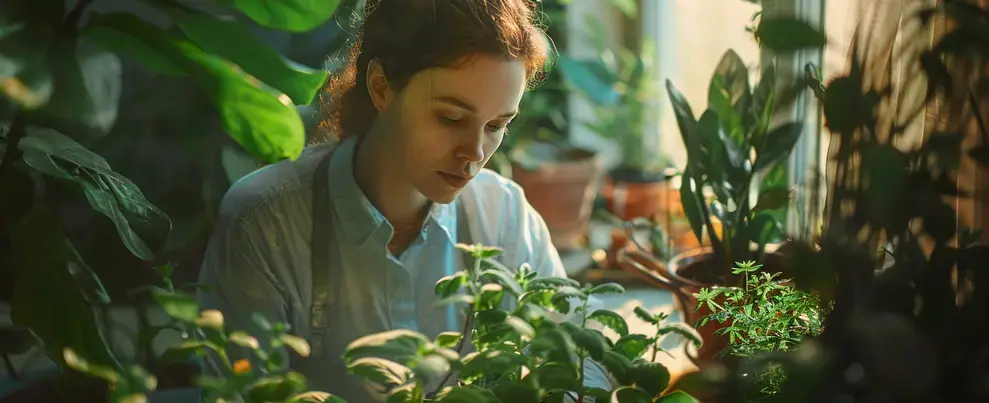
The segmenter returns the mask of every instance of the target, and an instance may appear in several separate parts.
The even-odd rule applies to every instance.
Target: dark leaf
[[[794,18],[781,17],[775,18],[762,19],[755,34],[762,46],[778,53],[786,53],[806,49],[821,48],[828,42],[825,35],[805,22]]]
[[[236,64],[246,72],[287,95],[298,105],[309,105],[328,78],[328,72],[324,69],[313,69],[287,59],[266,43],[255,38],[242,23],[229,19],[219,19],[202,13],[189,13],[182,16],[178,21],[179,26],[191,40],[206,52],[222,57]]]
[[[629,360],[634,360],[641,357],[654,341],[653,339],[641,334],[630,334],[620,338],[616,341],[612,351],[621,355]]]
[[[632,381],[629,372],[633,366],[633,361],[614,351],[606,351],[603,356],[600,362],[619,383],[623,385],[629,385]]]
[[[559,391],[563,392],[576,391],[581,387],[578,375],[577,368],[565,362],[553,361],[555,362],[549,362],[538,367],[533,371],[538,381],[539,386],[548,391]]]
[[[524,383],[504,382],[496,385],[493,391],[495,395],[499,398],[501,402],[522,403],[540,403],[540,392],[532,386]]]
[[[756,205],[753,207],[752,212],[758,212],[764,210],[775,210],[787,205],[789,201],[789,189],[784,187],[776,187],[778,188],[765,189],[760,192]]]
[[[448,298],[456,294],[463,286],[467,284],[468,276],[466,272],[462,271],[442,278],[435,284],[434,292],[437,297],[444,298]]]
[[[666,367],[659,363],[640,361],[627,371],[629,377],[633,384],[649,393],[652,397],[658,395],[669,386],[670,374]]]
[[[526,358],[517,352],[493,349],[474,354],[468,355],[464,360],[463,366],[460,372],[460,377],[469,377],[484,374],[504,373],[509,371],[516,370],[526,363]]]
[[[756,171],[760,171],[774,165],[788,156],[796,144],[803,130],[803,124],[798,122],[791,122],[782,125],[774,129],[767,134],[762,148],[757,151],[757,156],[755,166]]]
[[[64,235],[54,211],[37,204],[10,232],[10,248],[17,280],[13,288],[10,316],[13,323],[31,329],[43,342],[47,354],[64,368],[63,351],[68,348],[92,363],[117,369],[121,368],[109,347],[103,332],[103,319],[98,313],[101,305],[110,301],[95,274],[89,269]]]
[[[297,33],[306,32],[317,28],[329,20],[333,16],[339,5],[340,0],[268,0],[260,2],[256,0],[221,0],[236,8],[242,12],[260,25],[265,27]]]
[[[701,203],[704,201],[698,191],[701,189],[693,189],[700,186],[694,181],[692,169],[688,167],[683,173],[680,188],[680,198],[684,213],[699,243],[704,241],[703,232],[707,218],[705,218],[701,211]]]
[[[497,396],[490,390],[473,387],[455,387],[450,389],[444,394],[436,400],[436,403],[501,403]]]
[[[646,392],[634,386],[622,386],[614,390],[610,401],[620,403],[652,403],[652,397]]]
[[[269,375],[256,381],[247,388],[247,400],[253,402],[267,402],[284,401],[291,397],[304,391],[306,387],[306,382],[304,376],[296,372],[290,372],[286,374]]]
[[[642,320],[654,325],[658,325],[660,322],[659,318],[655,315],[640,306],[636,306],[633,310],[634,314]]]
[[[165,214],[146,199],[134,183],[113,171],[104,158],[90,151],[66,136],[52,130],[41,128],[28,128],[27,136],[20,141],[18,145],[22,152],[24,161],[33,168],[47,175],[72,181],[81,187],[92,207],[112,220],[123,243],[135,256],[150,261],[154,255],[145,239],[154,241],[152,248],[157,249],[163,245],[171,228],[171,222]]]

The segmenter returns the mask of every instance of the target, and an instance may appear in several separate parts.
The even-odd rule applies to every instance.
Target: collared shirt
[[[251,318],[255,311],[273,322],[289,323],[293,333],[308,338],[312,297],[311,241],[313,208],[331,209],[334,229],[331,244],[319,246],[331,249],[333,267],[315,268],[319,270],[340,270],[342,286],[328,326],[327,358],[293,368],[308,377],[310,389],[334,393],[354,403],[369,399],[353,381],[340,381],[347,376],[340,356],[348,343],[362,336],[392,329],[412,329],[432,338],[443,331],[461,331],[463,311],[451,305],[437,307],[434,286],[439,279],[463,269],[462,252],[456,249],[458,224],[457,203],[461,203],[474,242],[502,247],[501,261],[512,270],[527,262],[540,276],[566,276],[565,271],[542,218],[527,202],[519,185],[489,170],[482,170],[452,204],[434,204],[417,239],[398,257],[386,250],[394,229],[358,187],[353,170],[356,140],[347,139],[338,144],[310,147],[295,161],[285,160],[262,168],[237,181],[224,196],[199,279],[211,288],[199,295],[201,309],[219,309],[224,315],[227,329],[242,329],[258,337],[261,333]],[[329,166],[330,206],[311,205],[313,173],[319,160],[335,147]]]

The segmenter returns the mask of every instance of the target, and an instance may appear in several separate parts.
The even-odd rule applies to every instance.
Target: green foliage
[[[712,313],[698,320],[697,326],[703,326],[712,321],[723,325],[715,334],[729,336],[729,346],[718,354],[746,358],[769,352],[789,351],[797,346],[806,335],[817,336],[823,331],[822,322],[825,312],[820,301],[816,295],[797,289],[789,280],[778,280],[779,273],[773,274],[759,271],[763,267],[750,261],[737,263],[732,272],[745,278],[744,288],[725,287],[703,288],[695,296],[698,302],[696,309],[707,307]],[[776,394],[787,376],[781,366],[771,364],[760,372],[757,382],[760,394]]]
[[[658,328],[654,335],[629,334],[627,324],[621,316],[609,311],[597,310],[589,313],[589,299],[592,295],[625,292],[618,284],[582,285],[570,279],[540,277],[526,264],[513,273],[493,259],[501,252],[498,248],[459,244],[458,248],[474,257],[474,268],[438,281],[436,291],[446,304],[454,294],[465,297],[451,301],[464,304],[471,324],[461,333],[443,333],[433,340],[409,330],[395,330],[366,336],[351,343],[343,356],[350,372],[371,381],[392,402],[526,402],[561,401],[565,393],[578,402],[584,395],[604,401],[615,395],[620,402],[684,402],[696,401],[681,391],[663,395],[671,376],[664,366],[641,358],[648,348],[654,347],[654,361],[659,337],[674,332],[686,335],[699,344],[697,337],[688,328],[664,325],[665,315],[654,315],[640,308],[636,312]],[[613,391],[584,387],[584,366],[593,361],[605,369],[620,382]],[[598,325],[613,329],[621,337],[615,342],[605,336]],[[462,357],[459,352],[464,344],[472,350]],[[436,384],[446,385],[437,390],[426,390]]]
[[[282,323],[272,324],[259,315],[254,318],[270,343],[263,348],[257,339],[243,331],[225,329],[223,314],[216,310],[201,310],[193,296],[174,287],[171,280],[171,265],[158,266],[158,271],[163,280],[163,286],[148,286],[135,291],[148,291],[157,303],[171,318],[167,323],[151,327],[150,333],[142,336],[142,343],[149,343],[162,329],[173,329],[191,335],[178,344],[170,347],[161,355],[160,362],[167,363],[212,355],[222,366],[224,376],[203,375],[197,378],[196,383],[201,388],[207,401],[243,401],[247,403],[276,402],[296,403],[309,402],[342,403],[342,399],[323,392],[306,392],[306,380],[300,373],[279,371],[282,356],[277,352],[285,346],[303,357],[309,356],[310,347],[304,339],[290,333],[290,326]],[[156,390],[157,379],[140,366],[107,365],[92,360],[90,354],[74,350],[71,346],[60,346],[62,359],[70,368],[108,381],[110,389],[109,402],[121,402],[144,401],[148,394]],[[231,360],[227,353],[232,345],[246,348],[253,357]]]
[[[147,262],[156,260],[172,230],[171,219],[147,199],[135,183],[113,170],[105,158],[85,147],[111,130],[116,120],[122,85],[120,54],[133,56],[152,72],[175,77],[187,77],[197,84],[216,108],[225,131],[253,158],[267,163],[300,155],[306,135],[296,105],[310,105],[327,78],[327,72],[299,66],[252,36],[239,23],[184,6],[173,0],[153,0],[146,2],[179,29],[166,31],[157,19],[154,24],[131,12],[100,14],[88,9],[92,1],[43,0],[31,2],[17,1],[0,11],[0,92],[12,113],[12,120],[0,123],[0,231],[11,238],[13,291],[11,314],[13,322],[37,335],[51,357],[64,369],[69,357],[81,367],[114,370],[122,383],[133,375],[119,363],[105,340],[101,310],[110,300],[95,274],[89,269],[63,229],[63,206],[82,201],[112,222],[121,242],[131,254]],[[338,7],[337,0],[256,1],[217,1],[228,6],[227,12],[240,12],[265,27],[303,33],[329,20]],[[157,290],[151,293],[169,314],[187,323],[199,319],[199,310],[194,301],[169,291]],[[160,327],[140,334],[140,342],[150,342]],[[145,389],[127,386],[121,394]]]

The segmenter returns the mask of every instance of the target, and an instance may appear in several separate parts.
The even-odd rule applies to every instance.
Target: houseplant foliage
[[[124,246],[136,257],[152,262],[168,236],[172,225],[167,215],[147,200],[135,184],[115,171],[103,157],[85,148],[83,139],[108,132],[115,122],[121,85],[118,53],[132,55],[157,73],[188,78],[197,84],[219,113],[224,130],[252,156],[266,162],[298,156],[304,144],[303,126],[294,104],[309,104],[327,77],[325,71],[304,68],[284,58],[231,21],[167,0],[149,0],[143,4],[157,17],[165,18],[173,29],[167,31],[130,12],[103,14],[90,11],[91,0],[73,1],[68,9],[62,0],[14,1],[0,12],[0,90],[14,119],[3,123],[0,132],[0,241],[13,252],[5,277],[14,281],[11,320],[37,334],[52,359],[65,369],[64,351],[68,348],[91,363],[124,372],[106,340],[100,306],[110,302],[106,292],[64,231],[62,206],[81,200],[112,221]],[[292,1],[253,2],[236,0],[216,2],[230,12],[240,12],[264,26],[298,33],[326,21],[337,7],[337,0],[313,1],[302,4]],[[50,320],[56,316],[70,318],[63,321]]]
[[[988,400],[986,365],[989,289],[986,273],[989,251],[982,231],[961,227],[956,206],[963,206],[972,193],[959,176],[963,164],[985,169],[989,166],[989,130],[986,125],[984,59],[989,50],[983,34],[989,26],[989,11],[964,1],[945,1],[932,8],[917,1],[905,1],[903,10],[923,10],[917,14],[905,14],[893,35],[861,24],[856,36],[875,39],[869,42],[855,41],[849,72],[826,83],[813,82],[811,87],[822,101],[826,124],[833,134],[828,164],[833,176],[828,185],[827,222],[817,248],[808,242],[795,243],[789,255],[798,287],[816,291],[824,301],[834,301],[820,337],[807,338],[791,353],[773,353],[755,358],[748,364],[781,363],[787,369],[788,379],[768,402],[820,401],[877,402],[975,402]],[[896,89],[887,74],[892,60],[902,61],[903,77],[926,77],[905,81]],[[921,117],[925,118],[922,142],[909,142],[908,128]],[[739,375],[722,384],[726,401],[738,391]],[[892,54],[875,51],[894,42],[905,44]],[[925,113],[932,102],[945,107],[934,113]],[[950,27],[930,41],[939,24]]]
[[[727,287],[703,288],[696,296],[699,306],[706,306],[711,313],[699,319],[699,327],[711,321],[723,325],[716,333],[729,336],[729,344],[719,355],[747,358],[767,352],[788,351],[797,346],[805,336],[818,336],[822,330],[822,321],[825,313],[817,296],[796,288],[792,281],[779,279],[781,274],[761,271],[762,265],[750,262],[737,262],[731,273],[745,277],[743,288]],[[771,365],[766,368],[757,369],[751,378],[754,387],[751,392],[752,400],[777,393],[787,374],[780,365]]]
[[[434,341],[413,331],[397,330],[366,336],[349,345],[343,357],[350,371],[371,381],[390,402],[552,402],[573,401],[666,402],[692,402],[697,401],[682,391],[667,391],[670,375],[665,366],[642,358],[648,348],[655,348],[659,338],[668,333],[682,334],[695,342],[700,342],[689,328],[664,324],[665,315],[654,315],[641,308],[634,310],[639,317],[656,326],[654,334],[630,334],[627,323],[616,313],[605,310],[590,311],[588,301],[593,295],[624,292],[618,284],[582,285],[570,279],[538,277],[526,264],[513,273],[493,259],[501,250],[485,246],[459,244],[459,248],[474,257],[474,267],[437,281],[435,291],[444,303],[463,304],[473,324],[460,332],[441,333]],[[602,365],[618,383],[613,390],[584,388],[582,376],[588,359]],[[591,324],[597,323],[613,330],[620,337],[614,342]],[[461,357],[457,351],[472,351]],[[470,350],[459,350],[466,342]],[[455,385],[440,388],[436,385]]]

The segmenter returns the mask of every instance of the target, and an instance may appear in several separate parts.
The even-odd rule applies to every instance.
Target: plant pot
[[[626,221],[638,218],[646,218],[654,222],[664,222],[671,210],[671,205],[679,202],[679,192],[674,192],[668,179],[673,175],[650,173],[646,173],[636,170],[625,168],[613,170],[604,181],[601,192],[609,211],[621,219]]]
[[[581,247],[589,230],[589,225],[593,202],[603,169],[603,163],[596,153],[580,149],[569,149],[550,158],[543,158],[541,163],[534,169],[527,169],[516,163],[512,164],[512,177],[524,190],[527,200],[544,219],[549,230],[552,242],[559,250],[575,249]]]

